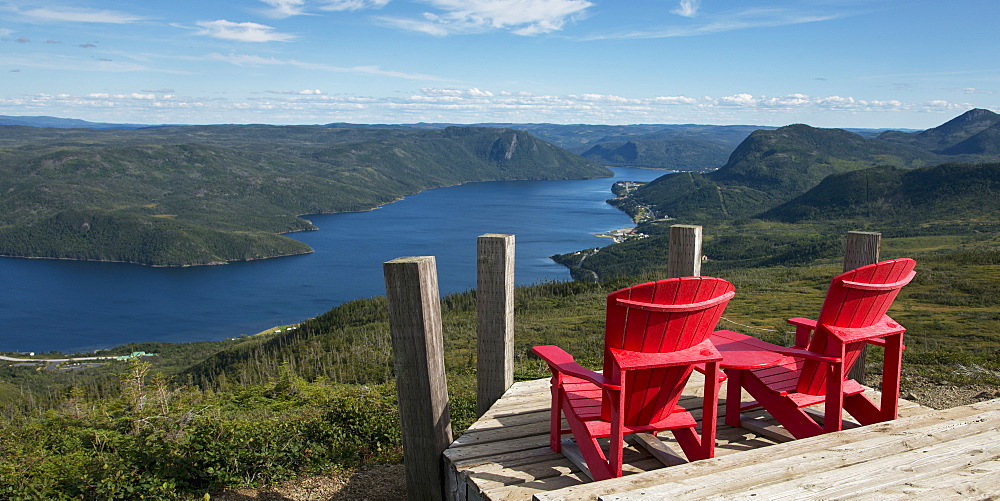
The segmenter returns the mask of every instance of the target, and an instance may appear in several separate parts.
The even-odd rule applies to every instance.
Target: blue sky
[[[0,114],[54,116],[107,122],[208,124],[213,123],[317,124],[322,123],[504,122],[593,123],[809,124],[821,127],[883,127],[920,129],[935,126],[974,107],[1000,110],[1000,2],[988,0],[185,0],[156,1],[76,0],[58,1],[0,0]]]

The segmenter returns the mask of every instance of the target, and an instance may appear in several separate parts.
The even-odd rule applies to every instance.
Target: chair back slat
[[[610,348],[649,353],[662,353],[678,351],[697,345],[709,337],[717,324],[734,292],[734,286],[727,281],[711,277],[682,277],[641,284],[614,292],[608,295],[606,327],[604,375],[616,380],[620,376],[614,373]],[[639,424],[657,421],[673,411],[690,374],[691,366],[676,367],[630,371],[623,392],[626,410],[626,424]],[[611,413],[607,403],[604,414]]]
[[[876,263],[845,272],[833,278],[819,315],[817,328],[808,346],[810,351],[826,355],[844,358],[844,375],[848,373],[858,358],[867,341],[863,339],[842,345],[832,337],[828,327],[862,328],[874,326],[885,316],[901,289],[913,279],[916,262],[908,257]],[[826,386],[825,364],[806,360],[796,391],[814,395],[824,395]],[[869,337],[880,337],[876,331]]]

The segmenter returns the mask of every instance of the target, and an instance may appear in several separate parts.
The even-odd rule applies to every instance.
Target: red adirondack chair
[[[534,346],[533,351],[547,363],[552,373],[552,400],[550,446],[556,453],[561,451],[561,435],[573,433],[593,479],[598,480],[622,476],[622,442],[625,435],[671,430],[689,460],[713,458],[719,386],[718,363],[721,357],[708,338],[735,292],[732,283],[712,277],[682,277],[641,284],[608,294],[603,373],[594,372],[577,364],[572,356],[556,346]],[[677,403],[695,364],[706,364],[706,376],[701,437],[696,431],[697,422],[686,409]],[[596,439],[611,437],[607,456]],[[562,429],[561,416],[566,418],[570,428]]]
[[[904,328],[886,314],[901,288],[915,277],[915,260],[903,258],[880,262],[843,273],[833,278],[818,319],[793,318],[787,321],[796,326],[796,345],[791,348],[780,347],[729,330],[713,333],[712,340],[721,352],[742,351],[743,366],[725,368],[729,377],[726,408],[726,423],[732,426],[741,426],[740,412],[760,405],[797,439],[843,429],[842,414],[844,409],[863,425],[897,419]],[[878,406],[863,394],[865,388],[846,376],[866,343],[885,347],[881,400]],[[803,408],[825,402],[825,407],[822,427]],[[741,386],[757,401],[745,405],[740,402]],[[747,363],[755,358],[759,361],[770,358],[770,362],[757,364]]]

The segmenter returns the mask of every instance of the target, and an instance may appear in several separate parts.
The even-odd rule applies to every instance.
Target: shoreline
[[[273,233],[282,236],[302,232],[322,230],[307,218],[312,215],[329,215],[370,212],[429,190],[459,186],[472,183],[504,182],[515,181],[552,181],[585,180],[616,177],[614,173],[610,176],[599,176],[575,178],[552,178],[548,179],[540,178],[495,179],[467,181],[453,184],[431,187],[412,193],[405,194],[387,202],[383,202],[369,208],[364,209],[324,212],[314,212],[294,216],[305,221],[312,227]],[[203,266],[218,266],[242,262],[248,262],[310,254],[316,252],[311,248],[307,251],[281,254],[245,259],[237,259],[200,263],[178,264],[155,264],[132,261],[75,258],[48,256],[24,256],[0,254],[0,258],[34,259],[129,264],[157,268],[183,268]]]

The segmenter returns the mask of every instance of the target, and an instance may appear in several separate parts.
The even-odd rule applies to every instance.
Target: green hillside
[[[998,122],[978,133],[944,150],[942,154],[953,155],[1000,155],[1000,120]]]
[[[908,170],[891,167],[881,167],[832,175],[801,196],[761,214],[760,218],[790,222],[864,219],[875,223],[918,224],[932,221],[959,220],[965,221],[994,220],[1000,213],[1000,163],[986,164],[951,164]]]
[[[635,191],[629,199],[616,200],[611,203],[634,215],[638,207],[645,207],[659,217],[675,218],[682,222],[718,218],[751,217],[800,196],[830,175],[879,166],[914,168],[950,162],[994,162],[1000,159],[996,151],[998,129],[991,128],[990,121],[993,113],[985,110],[972,110],[935,130],[919,141],[915,139],[919,134],[884,133],[871,140],[841,129],[820,129],[801,124],[790,125],[774,130],[759,130],[754,132],[736,148],[725,165],[716,171],[701,175],[683,173],[664,176]],[[958,143],[948,143],[949,154],[937,153],[926,148],[933,138],[934,145],[941,146],[944,136]],[[904,136],[913,140],[899,140]]]
[[[687,138],[679,138],[671,140],[651,140],[635,139],[623,143],[609,142],[599,143],[580,155],[605,165],[652,168],[696,172],[713,170],[724,163],[731,151],[726,145],[716,142]]]
[[[340,129],[318,127],[226,126],[163,127],[136,130],[48,129],[9,126],[0,128],[0,242],[0,255],[121,261],[153,265],[192,265],[256,259],[309,252],[308,246],[279,234],[314,228],[299,215],[366,210],[430,188],[488,180],[588,178],[611,175],[608,170],[520,131],[492,128],[451,127],[441,130]]]
[[[995,241],[996,221],[1000,220],[1000,192],[997,180],[1000,156],[991,154],[1000,144],[992,111],[972,110],[921,137],[934,139],[936,145],[946,144],[951,156],[918,148],[915,144],[865,138],[846,131],[797,125],[753,132],[736,150],[725,167],[709,174],[683,172],[665,175],[610,203],[631,214],[651,214],[635,230],[650,238],[630,240],[603,248],[553,256],[579,280],[607,279],[652,270],[665,271],[668,226],[680,223],[709,224],[716,227],[716,234],[705,241],[706,258],[731,266],[769,266],[833,258],[840,251],[834,243],[847,230],[879,231],[886,235],[920,237],[952,234],[955,238],[975,237]],[[952,143],[938,141],[946,136]]]
[[[733,150],[753,131],[771,127],[737,126],[667,125],[653,132],[630,131],[627,126],[596,141],[591,148],[580,155],[606,165],[626,167],[639,167],[672,170],[676,171],[709,172],[725,164]]]
[[[929,151],[949,154],[953,154],[958,152],[948,153],[949,149],[991,127],[1000,123],[1000,115],[989,110],[981,109],[973,109],[939,126],[919,132],[907,133],[896,131],[888,131],[877,136],[881,140],[914,146]]]

